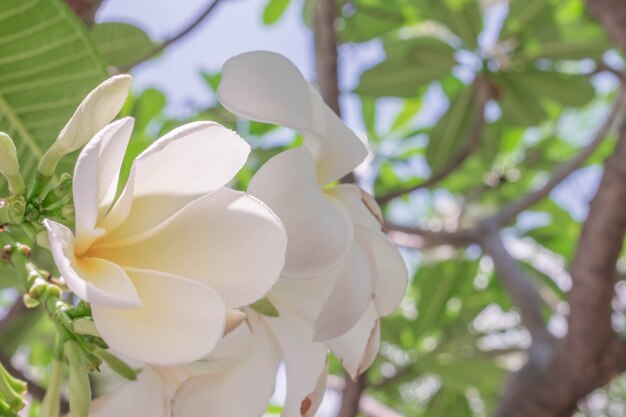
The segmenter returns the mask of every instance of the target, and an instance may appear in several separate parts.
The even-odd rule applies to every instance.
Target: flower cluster
[[[121,107],[128,90],[129,77],[113,77],[87,98],[77,119],[110,113],[87,125],[98,130],[79,155],[73,178],[75,230],[51,219],[44,222],[54,260],[69,289],[90,304],[96,330],[113,351],[143,367],[137,378],[92,401],[91,417],[174,417],[260,417],[266,410],[281,362],[286,367],[287,393],[283,417],[313,416],[325,391],[328,350],[340,359],[349,376],[355,378],[375,360],[380,338],[380,317],[390,314],[401,302],[407,283],[407,269],[398,251],[382,232],[381,214],[374,200],[355,185],[337,183],[367,157],[367,147],[333,112],[289,60],[271,52],[253,52],[234,57],[224,65],[218,96],[222,105],[240,117],[279,125],[295,130],[304,137],[304,145],[279,153],[257,171],[245,194],[225,187],[246,162],[250,147],[235,133],[212,122],[197,122],[180,127],[154,143],[134,160],[128,179],[120,184],[120,170],[133,125],[131,117],[108,124]]]

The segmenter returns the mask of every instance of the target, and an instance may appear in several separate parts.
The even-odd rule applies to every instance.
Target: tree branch
[[[202,12],[192,21],[175,35],[163,41],[156,46],[148,53],[131,64],[119,69],[119,72],[127,72],[134,67],[152,58],[176,42],[182,39],[188,35],[202,23],[205,19],[209,17],[222,0],[212,0]]]
[[[384,227],[391,239],[397,244],[401,246],[419,249],[447,245],[458,247],[468,245],[475,242],[475,235],[471,232],[462,230],[450,232],[448,231],[434,231],[417,227],[400,225],[386,220]]]
[[[557,186],[573,172],[581,167],[584,163],[596,150],[602,141],[606,138],[622,111],[626,97],[626,90],[621,88],[609,114],[606,118],[604,122],[595,133],[589,144],[582,148],[580,152],[573,158],[563,163],[555,169],[547,182],[540,188],[525,195],[518,200],[511,203],[506,206],[497,214],[496,218],[499,223],[504,225],[510,222],[522,212],[547,197],[553,189]]]
[[[478,146],[481,138],[484,126],[484,113],[486,105],[491,95],[491,88],[487,80],[480,76],[475,79],[473,86],[476,91],[476,100],[474,110],[472,126],[464,146],[454,157],[448,165],[423,182],[416,185],[391,191],[375,198],[378,204],[382,205],[394,199],[410,193],[419,189],[429,187],[443,180],[459,168]]]
[[[534,342],[549,339],[549,334],[541,311],[545,303],[536,287],[531,279],[520,266],[518,261],[510,254],[504,245],[497,229],[493,229],[487,231],[480,239],[480,243],[484,251],[492,259],[497,276],[498,276],[520,312],[522,324],[527,328],[531,335]]]
[[[396,412],[372,397],[365,394],[362,394],[355,414],[350,414],[350,416],[356,416],[359,411],[367,417],[403,417]],[[342,392],[345,390],[345,384],[344,379],[329,374],[328,378],[327,387],[332,390]]]
[[[65,0],[65,2],[72,10],[83,22],[87,27],[91,27],[95,22],[95,17],[96,13],[103,1],[104,0]]]
[[[586,4],[588,9],[598,20],[605,28],[610,36],[621,50],[626,53],[626,4],[621,0],[586,0]]]

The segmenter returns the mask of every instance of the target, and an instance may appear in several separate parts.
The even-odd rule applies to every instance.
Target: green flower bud
[[[39,164],[38,171],[43,176],[52,176],[60,159],[65,155],[77,150],[86,144],[95,134],[109,123],[120,111],[130,90],[131,80],[130,75],[117,75],[106,80],[87,95],[60,133],[56,140],[43,156]]]
[[[22,195],[25,191],[25,185],[19,171],[19,164],[17,156],[17,152],[13,140],[8,135],[3,132],[0,132],[0,174],[6,178],[8,182],[10,192],[14,195]]]

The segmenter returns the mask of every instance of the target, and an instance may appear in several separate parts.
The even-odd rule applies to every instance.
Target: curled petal
[[[291,128],[305,135],[305,144],[314,156],[319,184],[323,186],[339,179],[357,167],[367,156],[366,147],[360,140],[338,117],[325,103],[317,91],[309,85],[294,64],[280,54],[264,51],[256,51],[239,55],[226,62],[222,70],[222,78],[217,92],[219,101],[228,109],[234,113],[249,119],[276,124]]]
[[[110,243],[104,242],[93,246],[89,252],[124,266],[149,270],[161,271],[203,283],[216,290],[228,307],[235,308],[250,304],[262,298],[277,280],[284,263],[284,258],[287,242],[284,228],[273,212],[255,198],[243,193],[224,188],[214,193],[203,196],[193,201],[164,222],[142,234],[129,239]]]
[[[79,155],[74,172],[73,193],[75,209],[76,241],[76,249],[77,253],[83,253],[98,236],[102,235],[105,231],[98,227],[100,221],[112,205],[117,189],[120,170],[134,123],[133,118],[124,118],[105,127],[87,145]]]
[[[339,184],[324,191],[341,201],[348,210],[354,223],[361,226],[369,228],[376,231],[380,231],[382,226],[378,219],[372,212],[364,200],[364,193],[356,186],[352,184]]]
[[[355,326],[346,333],[336,338],[326,342],[330,349],[341,362],[344,368],[353,380],[370,367],[377,355],[380,342],[380,327],[379,318],[375,306],[371,303],[363,316]]]
[[[245,164],[250,150],[249,145],[233,131],[213,122],[193,122],[177,128],[158,140],[138,156],[133,163],[128,181],[120,197],[102,224],[110,231],[120,226],[112,238],[119,239],[143,232],[147,228],[157,225],[182,207],[200,196],[217,190],[224,186]],[[142,206],[150,205],[151,212],[142,211]]]
[[[340,275],[315,324],[315,341],[326,340],[340,336],[353,327],[360,319],[368,307],[372,298],[373,286],[373,280],[371,264],[366,251],[359,243],[355,241],[341,269]]]
[[[318,91],[310,87],[313,106],[318,116],[312,129],[304,133],[304,146],[308,147],[315,157],[318,181],[322,187],[340,179],[355,169],[366,158],[368,153],[366,145],[356,135],[324,102]]]
[[[313,110],[308,84],[296,66],[282,55],[273,52],[263,51],[253,51],[236,56],[230,59],[223,65],[221,79],[217,92],[218,98],[222,105],[237,115],[253,120],[286,126],[299,131],[310,129],[313,122],[312,116]]]
[[[307,149],[301,147],[291,149],[278,154],[262,166],[250,182],[249,192],[263,201],[275,212],[284,224],[289,241],[284,269],[281,275],[294,278],[308,278],[324,274],[338,266],[349,250],[353,235],[352,223],[348,213],[340,202],[333,197],[324,195],[317,184],[313,162]]]
[[[357,226],[355,233],[357,240],[361,241],[363,247],[367,248],[369,257],[373,260],[374,274],[374,301],[380,316],[386,316],[390,314],[398,307],[404,296],[408,283],[408,271],[405,262],[397,248],[382,232],[369,229]]]
[[[63,225],[50,220],[44,220],[44,225],[47,229],[51,251],[55,262],[68,287],[78,296],[84,300],[95,305],[110,307],[137,307],[141,305],[141,301],[133,284],[123,269],[115,264],[103,259],[93,258],[83,258],[77,259],[74,254],[74,237],[69,229]]]
[[[152,364],[166,366],[189,362],[200,359],[211,351],[223,335],[226,316],[226,307],[215,291],[205,285],[172,275],[153,271],[127,270],[142,300],[142,306],[135,308],[110,308],[93,305],[92,310],[95,324],[103,339],[115,350],[126,356]]]
[[[280,317],[265,319],[268,326],[274,334],[281,351],[286,370],[287,386],[286,398],[281,417],[293,417],[312,416],[321,402],[326,384],[327,370],[327,349],[324,344],[312,342],[313,334],[312,329],[292,312],[283,307]],[[307,281],[297,281],[302,283]]]
[[[233,366],[221,371],[193,377],[184,382],[175,394],[172,403],[173,417],[197,417],[202,409],[210,411],[211,417],[258,417],[264,414],[271,396],[274,389],[276,375],[280,361],[280,355],[274,339],[263,323],[254,323],[255,318],[251,315],[253,340],[248,354]]]

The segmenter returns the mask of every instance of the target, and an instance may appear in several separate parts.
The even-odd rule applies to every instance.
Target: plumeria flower
[[[194,364],[169,367],[146,366],[140,373],[136,381],[127,381],[118,388],[92,401],[90,417],[198,417],[210,410],[211,417],[261,417],[266,410],[273,392],[277,373],[281,359],[286,362],[287,377],[291,382],[282,415],[286,417],[312,416],[318,406],[325,388],[326,374],[315,367],[321,357],[325,369],[326,350],[322,345],[311,342],[305,326],[292,326],[286,322],[294,317],[287,315],[283,318],[268,318],[248,309],[246,322],[224,337],[208,357]],[[298,402],[299,394],[305,399]]]
[[[292,63],[280,54],[259,51],[243,54],[231,59],[224,65],[218,95],[220,102],[235,114],[253,120],[281,125],[298,131],[304,138],[304,146],[282,152],[262,166],[250,183],[248,191],[269,205],[283,222],[289,239],[285,264],[280,281],[267,296],[273,303],[290,307],[313,326],[315,341],[325,341],[353,378],[370,366],[378,351],[380,317],[390,314],[401,302],[408,280],[408,274],[404,261],[396,248],[382,232],[380,211],[373,200],[354,185],[332,185],[355,168],[368,156],[366,146],[332,111]]]
[[[108,125],[98,132],[79,155],[74,174],[73,193],[75,208],[75,231],[48,219],[45,223],[54,260],[68,287],[79,297],[90,303],[96,327],[109,346],[126,357],[161,366],[193,361],[206,356],[223,336],[227,321],[234,322],[242,314],[232,309],[250,304],[263,297],[276,281],[283,266],[287,238],[281,223],[270,209],[254,197],[224,187],[245,163],[249,153],[249,146],[233,132],[215,123],[201,122],[187,124],[160,138],[134,160],[127,182],[121,188],[120,169],[134,123],[132,118],[124,118]]]

